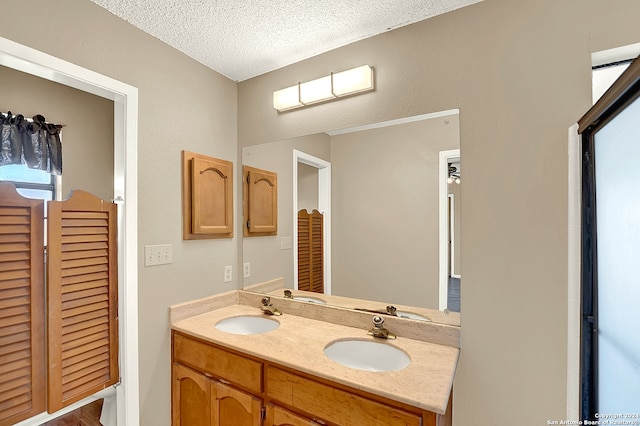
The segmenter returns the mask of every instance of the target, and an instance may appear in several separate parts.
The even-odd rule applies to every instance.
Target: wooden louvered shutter
[[[323,231],[323,215],[316,210],[309,214],[305,209],[298,211],[298,289],[322,293],[324,292]]]
[[[45,404],[44,305],[43,241],[44,237],[43,220],[44,201],[23,198],[17,193],[13,184],[0,183],[0,425],[10,425],[45,411]]]
[[[117,284],[117,205],[104,201],[86,192],[77,190],[73,192],[70,198],[61,202],[50,202],[48,206],[48,244],[47,253],[48,359],[49,375],[48,398],[48,411],[53,412],[119,381],[118,362]]]
[[[311,276],[310,247],[310,219],[309,215],[305,209],[298,211],[298,290],[310,291],[311,285]]]

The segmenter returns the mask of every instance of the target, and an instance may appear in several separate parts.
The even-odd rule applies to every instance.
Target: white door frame
[[[114,200],[126,200],[126,204],[120,201],[118,211],[119,239],[118,262],[121,266],[118,273],[120,340],[120,367],[121,383],[114,387],[117,403],[117,426],[139,426],[138,334],[138,314],[137,203],[137,144],[138,122],[138,89],[134,87],[66,61],[4,38],[0,37],[0,65],[17,70],[87,92],[114,101]],[[52,416],[44,413],[19,424],[39,424],[85,404],[94,396],[67,407]],[[101,395],[114,393],[111,387],[100,393]]]
[[[448,276],[449,254],[448,233],[449,229],[448,212],[448,164],[455,159],[460,159],[460,149],[439,151],[439,184],[438,198],[439,202],[439,310],[446,310],[448,306],[447,295],[448,297]]]
[[[293,241],[294,289],[298,289],[298,237],[297,224],[298,202],[298,164],[302,163],[318,169],[318,210],[323,213],[323,229],[324,251],[323,255],[324,267],[324,294],[331,295],[331,163],[324,160],[294,149],[293,155]]]

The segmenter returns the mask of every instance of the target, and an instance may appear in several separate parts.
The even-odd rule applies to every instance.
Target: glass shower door
[[[597,338],[597,355],[595,361],[597,365],[597,412],[611,414],[640,413],[640,181],[640,99],[636,99],[614,118],[594,134],[594,161],[597,243],[597,289],[595,295]]]

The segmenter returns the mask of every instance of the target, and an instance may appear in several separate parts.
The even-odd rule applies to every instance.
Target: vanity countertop
[[[241,304],[234,304],[170,324],[172,329],[197,338],[309,374],[440,414],[445,414],[459,355],[458,348],[400,337],[394,340],[375,339],[367,334],[367,330],[306,318],[285,313],[280,316],[265,316],[281,323],[278,328],[263,334],[243,335],[230,334],[216,329],[215,324],[225,318],[244,315],[264,316],[259,308]],[[411,357],[411,364],[401,371],[371,372],[353,369],[334,362],[325,356],[324,348],[334,341],[347,339],[370,340],[391,345],[403,350]]]

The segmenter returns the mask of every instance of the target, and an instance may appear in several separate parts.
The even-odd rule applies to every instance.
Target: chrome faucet
[[[389,339],[396,339],[396,335],[390,332],[390,331],[383,327],[384,322],[384,318],[378,315],[374,315],[372,319],[373,327],[368,332],[368,334],[376,338]]]
[[[275,307],[271,304],[270,297],[263,297],[261,300],[262,306],[260,306],[261,309],[264,314],[269,315],[282,315],[282,313]]]

